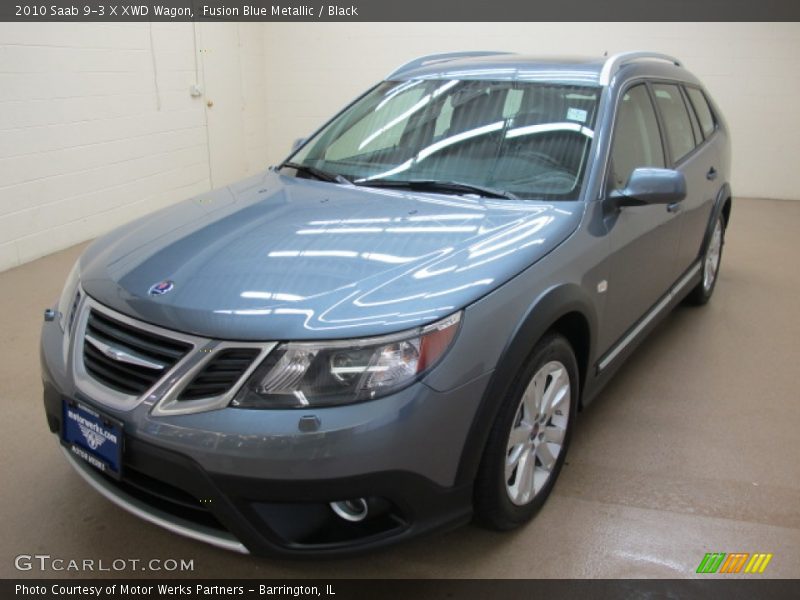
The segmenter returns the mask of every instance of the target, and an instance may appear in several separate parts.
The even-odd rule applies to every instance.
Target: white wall
[[[439,23],[371,24],[329,23],[323,24],[267,23],[267,71],[271,82],[268,124],[270,161],[280,160],[295,138],[307,135],[350,99],[403,63],[422,54],[458,50],[506,50],[529,54],[596,55],[631,50],[652,50],[676,55],[703,81],[721,107],[733,135],[733,193],[740,196],[800,199],[800,191],[794,177],[800,163],[800,50],[800,23]]]
[[[1,24],[0,29],[0,271],[96,236],[138,216],[260,169],[266,164],[264,30],[260,24],[135,23],[131,24]],[[214,131],[224,131],[228,123],[217,118],[219,112],[237,115],[242,144],[221,150],[216,165],[209,147],[209,122],[214,122]],[[215,44],[222,36],[236,46],[225,61],[205,65],[203,58],[227,51]],[[217,101],[213,109],[206,108],[207,96],[191,97],[190,86],[196,82]],[[235,90],[228,89],[225,76],[235,72],[238,84]]]
[[[261,23],[203,23],[198,25],[198,48],[201,70],[199,79],[202,85],[206,118],[208,153],[212,187],[219,187],[240,179],[245,175],[264,169],[267,151],[266,125],[267,73],[265,66],[264,29]]]
[[[421,54],[462,49],[500,49],[537,54],[598,54],[634,49],[651,49],[675,54],[706,83],[728,118],[734,138],[734,193],[740,196],[800,199],[792,176],[800,163],[800,113],[794,100],[800,97],[800,24],[741,23],[549,24],[413,23],[397,24],[299,23],[202,24],[0,24],[0,271],[98,235],[134,217],[260,169],[284,157],[294,139],[307,134],[354,97],[398,65]],[[189,86],[198,81],[205,95],[190,97]]]
[[[188,86],[195,76],[192,24],[152,27],[152,42],[157,61],[154,75],[150,30],[147,24],[123,25],[0,24],[0,270],[97,235],[122,222],[208,187],[208,168],[202,105],[188,96]]]

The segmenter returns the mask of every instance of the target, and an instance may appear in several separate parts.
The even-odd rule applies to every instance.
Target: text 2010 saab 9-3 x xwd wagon
[[[474,519],[495,528],[508,529],[528,522],[550,493],[563,463],[578,410],[589,403],[652,326],[684,297],[703,305],[714,291],[731,204],[729,138],[720,111],[698,80],[674,58],[642,51],[597,59],[541,59],[496,52],[468,52],[425,57],[398,68],[296,147],[286,161],[255,176],[145,216],[93,242],[70,273],[58,304],[47,311],[42,336],[44,399],[48,421],[72,466],[101,494],[148,521],[218,546],[260,554],[317,555],[361,551]]]

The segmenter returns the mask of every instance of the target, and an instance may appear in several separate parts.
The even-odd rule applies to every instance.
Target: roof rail
[[[513,54],[509,52],[493,51],[464,51],[460,52],[455,52],[432,54],[419,57],[408,62],[397,68],[386,77],[387,80],[397,76],[405,72],[431,63],[447,61],[461,58]]]
[[[683,65],[679,60],[671,56],[661,53],[642,51],[633,51],[620,53],[610,56],[605,62],[601,71],[599,79],[600,85],[608,85],[613,77],[623,65],[637,60],[646,59],[650,59],[666,61],[679,67]]]

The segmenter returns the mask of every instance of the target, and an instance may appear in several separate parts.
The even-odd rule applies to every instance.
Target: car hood
[[[580,202],[541,203],[530,201],[494,200],[332,184],[268,172],[160,210],[111,232],[91,245],[81,260],[81,280],[84,291],[99,302],[125,314],[164,327],[207,337],[246,340],[324,339],[376,335],[413,327],[439,319],[491,292],[560,244],[578,225],[584,205]],[[163,281],[173,283],[170,292],[151,296],[150,287]]]

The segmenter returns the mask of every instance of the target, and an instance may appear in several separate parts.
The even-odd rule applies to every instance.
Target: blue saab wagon
[[[639,51],[597,59],[543,59],[498,52],[467,52],[424,57],[398,68],[298,145],[284,162],[244,181],[201,195],[134,221],[95,241],[73,267],[57,305],[46,311],[41,341],[45,413],[68,461],[92,487],[118,505],[171,531],[241,552],[289,555],[341,554],[362,551],[475,519],[500,530],[528,522],[547,499],[563,464],[578,411],[589,403],[650,329],[682,299],[703,305],[714,292],[731,205],[729,137],[720,111],[700,82],[672,57]]]

